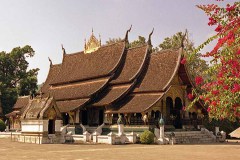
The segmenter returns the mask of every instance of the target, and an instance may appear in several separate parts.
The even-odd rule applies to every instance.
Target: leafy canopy
[[[37,75],[39,68],[27,70],[29,64],[26,59],[34,56],[34,51],[31,46],[25,45],[27,46],[13,48],[11,52],[10,53],[6,53],[5,51],[0,52],[0,90],[2,95],[1,98],[3,109],[4,114],[10,112],[13,106],[16,101],[18,95],[22,96],[25,95],[29,95],[31,91],[31,93],[35,93],[37,88]]]

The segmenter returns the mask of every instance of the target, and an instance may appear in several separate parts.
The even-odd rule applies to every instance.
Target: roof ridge
[[[99,49],[102,48],[108,47],[114,45],[118,44],[119,43],[123,43],[123,41],[121,41],[113,43],[100,46]],[[80,51],[78,52],[71,53],[64,55],[67,56],[72,56],[78,54],[83,54],[84,52],[85,51]],[[91,53],[93,53],[97,51],[97,50],[93,52]]]

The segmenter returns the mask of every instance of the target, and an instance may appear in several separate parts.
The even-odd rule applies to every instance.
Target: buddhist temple
[[[101,45],[101,38],[97,39],[93,32],[89,40],[85,42],[83,51],[68,54],[62,46],[63,58],[61,64],[53,64],[51,60],[47,78],[39,93],[42,98],[47,98],[51,97],[61,113],[61,117],[63,121],[63,125],[69,124],[73,126],[81,124],[85,126],[98,126],[104,124],[110,126],[116,124],[119,114],[124,118],[124,124],[130,126],[134,126],[138,125],[143,126],[155,126],[158,122],[161,116],[164,118],[166,124],[177,129],[189,125],[196,126],[201,124],[201,119],[204,115],[205,111],[201,105],[197,105],[190,111],[184,111],[183,107],[189,104],[190,100],[187,98],[187,94],[191,92],[193,87],[186,68],[186,64],[180,64],[183,57],[182,48],[175,50],[163,50],[156,52],[152,52],[151,33],[146,44],[134,48],[130,48],[128,38],[129,30],[125,33],[125,38],[121,41],[116,43],[105,45]],[[17,121],[17,115],[23,119],[28,105],[32,100],[28,97],[19,97],[14,107],[14,111],[7,115],[10,119]],[[11,125],[13,128],[18,126]],[[36,117],[38,115],[31,115]]]

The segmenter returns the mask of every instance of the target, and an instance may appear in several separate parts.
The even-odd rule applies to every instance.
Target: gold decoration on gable
[[[98,49],[101,45],[101,40],[99,35],[99,41],[94,35],[92,31],[92,34],[90,38],[86,44],[86,39],[85,41],[84,52],[85,54],[94,52],[94,51],[98,50]]]
[[[57,114],[56,113],[55,109],[53,107],[49,109],[47,113],[47,118],[50,119],[56,119]]]

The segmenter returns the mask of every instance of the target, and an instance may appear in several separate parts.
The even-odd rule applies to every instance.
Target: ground
[[[130,145],[105,145],[99,144],[95,145],[91,144],[44,144],[40,145],[34,144],[29,144],[17,142],[13,142],[9,139],[0,139],[0,159],[7,160],[15,160],[13,159],[22,160],[76,160],[152,160],[156,159],[169,160],[186,160],[184,159],[205,160],[226,159],[230,160],[235,159],[240,159],[240,143],[230,142],[222,144],[200,145],[142,145],[138,144]]]

